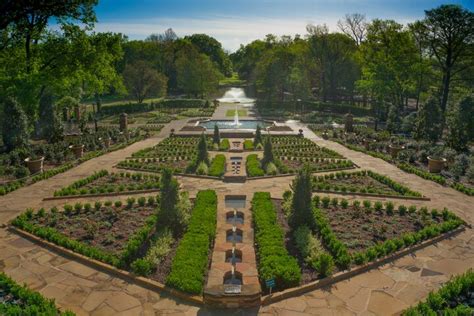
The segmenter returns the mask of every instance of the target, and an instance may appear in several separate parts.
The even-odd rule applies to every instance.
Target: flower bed
[[[343,159],[344,157],[338,153],[332,150],[325,147],[320,147],[310,140],[306,138],[293,136],[271,136],[272,142],[274,155],[278,157],[300,157],[323,158],[332,158]]]
[[[121,201],[90,204],[77,203],[73,206],[69,205],[64,205],[64,211],[59,211],[55,206],[47,213],[43,208],[34,213],[31,208],[13,220],[12,225],[22,230],[83,255],[109,264],[118,267],[126,267],[138,252],[157,222],[157,218],[154,212],[156,201],[153,197],[142,197],[136,200],[130,197],[125,206]]]
[[[31,290],[25,286],[20,285],[3,273],[0,273],[0,315],[51,315],[72,316],[76,314],[68,311],[66,312],[61,312],[55,305],[54,301],[45,298],[39,293]]]
[[[365,200],[362,207],[357,200],[350,206],[347,200],[331,199],[327,197],[320,199],[317,195],[314,199],[314,215],[317,232],[340,268],[344,269],[351,266],[351,263],[357,265],[366,263],[387,255],[404,248],[455,229],[464,224],[457,216],[445,209],[441,211],[434,209],[429,212],[427,208],[423,207],[417,210],[416,206],[407,207],[400,204],[396,210],[392,202],[388,202],[384,205],[380,202],[371,203]]]
[[[269,193],[265,192],[255,192],[252,201],[252,210],[255,233],[256,250],[258,266],[259,276],[263,288],[266,288],[265,281],[274,278],[276,283],[276,289],[280,290],[299,285],[301,278],[301,271],[295,258],[290,256],[285,246],[285,242],[283,230],[278,224],[276,212]]]
[[[179,245],[172,263],[171,271],[166,280],[167,285],[188,293],[197,294],[202,293],[209,256],[212,252],[210,249],[216,234],[217,198],[215,191],[209,190],[198,192],[195,202],[188,228]]]
[[[369,170],[361,170],[363,171],[349,172],[344,172],[344,171],[317,176],[313,177],[313,191],[328,191],[346,193],[358,193],[378,195],[395,195],[403,197],[423,197],[420,193],[414,191],[394,181],[388,177],[379,174]]]
[[[473,299],[474,293],[474,271],[470,269],[463,274],[455,276],[438,290],[430,293],[426,301],[422,302],[415,306],[408,309],[403,312],[403,316],[434,315],[470,315],[474,314],[474,303]]]
[[[159,189],[159,176],[137,173],[115,173],[109,174],[107,170],[101,170],[88,177],[77,181],[66,187],[54,192],[55,197],[73,196],[82,195],[88,195],[118,193],[122,192],[127,193],[140,190],[144,190]]]

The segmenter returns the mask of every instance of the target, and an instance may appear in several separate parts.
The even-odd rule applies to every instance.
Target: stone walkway
[[[379,268],[324,289],[315,291],[251,311],[209,311],[170,297],[166,294],[150,291],[93,269],[38,246],[1,228],[0,233],[0,270],[5,272],[19,282],[24,283],[48,297],[56,299],[59,306],[73,310],[79,315],[143,315],[168,314],[183,315],[230,314],[245,315],[256,314],[295,315],[387,315],[400,313],[405,308],[426,297],[427,293],[449,279],[451,275],[463,272],[474,265],[474,230],[469,229],[453,238],[423,249]],[[75,168],[51,178],[18,190],[0,198],[0,224],[5,224],[28,207],[49,207],[58,201],[42,201],[42,197],[51,196],[54,191],[100,169],[108,169],[135,151],[155,144],[168,135],[170,128],[180,129],[185,120],[168,124],[159,136],[136,143],[122,150],[110,153],[86,162]],[[321,145],[336,150],[363,168],[375,170],[390,177],[431,198],[428,202],[412,202],[438,208],[447,207],[472,224],[474,220],[474,198],[404,172],[384,161],[346,148],[336,143],[322,140],[304,127],[304,134]],[[245,194],[249,198],[257,191],[267,191],[277,198],[289,187],[291,177],[255,180],[242,184],[184,177],[178,177],[183,187],[193,195],[198,190],[210,188],[224,194]]]

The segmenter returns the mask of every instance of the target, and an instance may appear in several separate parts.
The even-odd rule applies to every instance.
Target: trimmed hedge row
[[[220,144],[219,146],[219,150],[222,151],[228,151],[230,148],[230,143],[229,139],[223,139]]]
[[[442,185],[446,185],[446,179],[442,176],[430,173],[416,167],[410,165],[406,163],[397,163],[397,167],[409,173],[411,173],[416,175],[427,180],[433,181],[437,183]]]
[[[206,100],[198,99],[165,99],[158,102],[153,103],[128,103],[113,105],[103,105],[101,108],[100,114],[105,115],[110,115],[124,113],[131,113],[146,112],[155,110],[163,107],[170,108],[195,108],[204,107],[206,104]]]
[[[30,290],[28,287],[20,285],[3,273],[0,273],[0,290],[4,292],[4,295],[11,295],[15,301],[19,299],[19,302],[15,302],[15,304],[11,304],[7,302],[2,302],[0,305],[0,315],[37,315],[54,316],[58,315],[65,316],[71,316],[76,315],[70,311],[60,312],[55,305],[54,300],[44,298],[40,293]]]
[[[403,316],[439,315],[474,315],[474,309],[472,306],[472,294],[474,291],[474,271],[470,269],[463,274],[454,277],[440,288],[438,291],[429,293],[428,297],[425,302],[421,302],[417,305],[408,309],[403,312]]]
[[[252,209],[255,232],[255,238],[257,249],[259,277],[263,288],[266,280],[274,278],[276,282],[276,288],[281,290],[289,287],[298,286],[301,280],[301,271],[296,258],[290,256],[285,246],[284,234],[283,230],[277,221],[277,217],[275,209],[269,192],[255,192],[252,201]]]
[[[246,163],[247,175],[250,177],[264,176],[265,174],[264,170],[260,167],[260,162],[257,154],[250,154],[252,155],[248,155],[246,159]]]
[[[339,172],[327,174],[323,176],[317,176],[313,177],[313,183],[316,190],[330,190],[346,192],[352,192],[369,193],[389,195],[396,195],[390,192],[379,192],[375,189],[368,189],[362,186],[350,186],[342,184],[332,183],[327,183],[325,179],[334,180],[362,176],[368,176],[381,183],[386,185],[402,196],[421,197],[423,196],[418,192],[413,191],[407,187],[404,186],[386,176],[377,173],[370,170],[360,170],[362,171],[350,172]]]
[[[87,194],[101,194],[119,192],[152,189],[156,189],[160,187],[159,176],[136,173],[117,173],[110,174],[112,177],[116,176],[124,178],[130,178],[137,181],[137,184],[119,185],[108,184],[95,188],[81,188],[84,186],[93,182],[98,179],[109,175],[108,171],[106,170],[101,170],[88,177],[81,179],[66,187],[54,192],[54,196],[86,195]]]
[[[182,291],[193,294],[198,294],[202,293],[205,278],[209,255],[209,251],[216,233],[217,196],[214,190],[206,190],[204,191],[199,191],[197,195],[188,228],[179,245],[172,263],[171,271],[166,280],[167,285]]]
[[[474,196],[474,188],[470,188],[460,183],[454,183],[450,186],[456,190],[461,192],[470,196]]]
[[[30,233],[38,237],[62,247],[66,248],[90,258],[101,261],[114,266],[119,267],[119,259],[114,255],[106,252],[96,247],[88,245],[70,238],[62,234],[55,229],[50,227],[42,227],[29,222],[28,214],[29,210],[16,218],[12,221],[12,225],[20,229]]]
[[[315,111],[330,112],[334,113],[343,114],[351,113],[357,116],[373,116],[373,109],[361,107],[348,104],[334,103],[314,101],[309,101],[305,100],[298,103],[298,107],[304,107],[305,110],[310,111]],[[283,109],[287,108],[294,112],[295,107],[295,103],[292,101],[287,101],[273,102],[258,100],[256,105],[265,109]]]
[[[219,154],[215,156],[210,165],[208,173],[209,176],[221,177],[225,172],[225,169],[226,159],[225,155]]]

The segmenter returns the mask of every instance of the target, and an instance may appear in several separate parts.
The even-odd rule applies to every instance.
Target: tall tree
[[[314,222],[312,208],[312,189],[311,172],[308,166],[304,166],[298,173],[291,186],[293,192],[291,206],[292,210],[291,215],[289,221],[292,228],[295,229],[304,225],[312,227]]]
[[[345,34],[352,38],[358,47],[364,40],[366,36],[367,30],[367,25],[366,18],[364,14],[356,13],[351,14],[346,14],[344,19],[338,21],[337,24],[338,28]]]
[[[439,101],[435,97],[431,97],[419,108],[415,125],[415,129],[414,138],[418,140],[425,140],[434,143],[438,140],[441,135],[442,131],[442,113],[439,105]]]
[[[126,65],[123,75],[126,86],[130,94],[134,96],[140,104],[146,97],[155,96],[159,97],[165,95],[166,91],[167,78],[162,74],[152,68],[149,63],[142,61],[137,61],[132,64]]]
[[[2,136],[4,145],[8,151],[12,150],[16,148],[26,148],[28,145],[29,134],[28,131],[28,124],[27,119],[25,114],[21,108],[16,101],[12,98],[6,98],[3,102],[3,107]]]
[[[194,46],[196,46],[199,52],[206,55],[216,64],[218,68],[221,73],[228,77],[232,75],[232,65],[230,60],[228,56],[224,51],[220,42],[219,42],[214,38],[208,35],[204,34],[194,34],[183,39],[190,41]]]
[[[462,63],[463,59],[467,59],[470,54],[472,58],[474,41],[474,12],[465,9],[458,5],[442,5],[434,9],[425,11],[425,17],[422,21],[425,31],[426,40],[437,62],[442,74],[441,95],[441,109],[444,113],[447,107],[451,84],[455,76],[461,72],[472,72],[473,67],[472,63],[468,64]]]
[[[468,142],[474,138],[474,99],[472,96],[468,96],[452,107],[447,119],[448,125],[447,123],[448,130],[446,142],[447,142],[448,146],[458,151],[464,151],[468,150]]]

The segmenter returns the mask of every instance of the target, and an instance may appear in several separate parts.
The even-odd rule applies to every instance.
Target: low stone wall
[[[220,285],[209,288],[206,288],[203,295],[204,304],[207,306],[211,306],[217,308],[248,308],[258,306],[261,304],[261,296],[260,287],[257,285],[242,285],[240,294],[224,294],[224,285]]]

